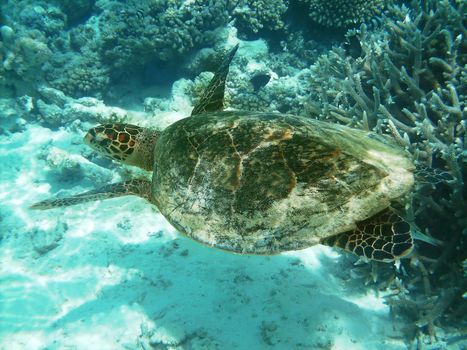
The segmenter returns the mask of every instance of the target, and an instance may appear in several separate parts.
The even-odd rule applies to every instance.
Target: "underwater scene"
[[[0,0],[0,350],[295,350],[416,350],[467,349],[467,164],[466,131],[467,61],[466,0]]]

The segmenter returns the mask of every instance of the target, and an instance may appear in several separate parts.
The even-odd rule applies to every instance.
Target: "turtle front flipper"
[[[29,207],[32,209],[42,210],[79,204],[94,201],[130,195],[136,195],[151,201],[151,182],[146,180],[137,179],[110,184],[97,189],[86,192],[70,197],[45,200],[34,204]]]
[[[410,224],[404,220],[389,208],[363,221],[357,223],[357,227],[352,231],[345,232],[322,240],[321,243],[327,245],[344,249],[362,257],[377,261],[390,262],[408,255],[413,250],[413,241]]]

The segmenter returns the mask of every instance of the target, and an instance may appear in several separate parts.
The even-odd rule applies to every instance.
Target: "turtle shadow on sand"
[[[80,305],[65,314],[53,324],[53,328],[82,331],[83,321],[87,327],[113,321],[110,315],[122,308],[133,308],[142,312],[155,323],[155,332],[162,328],[169,336],[178,337],[180,342],[192,336],[209,338],[223,348],[256,348],[284,344],[317,348],[332,343],[335,336],[371,343],[377,340],[374,334],[390,333],[389,316],[377,310],[364,309],[345,299],[346,295],[351,296],[356,292],[343,286],[344,281],[337,276],[340,268],[337,259],[310,251],[310,255],[316,255],[316,266],[305,267],[299,258],[289,255],[264,256],[238,255],[206,247],[183,236],[172,241],[161,242],[156,236],[143,243],[121,245],[113,234],[107,234],[105,239],[109,249],[102,267],[108,263],[126,271],[132,271],[131,276],[114,285],[104,287],[95,298]],[[101,246],[91,238],[79,249],[92,255],[96,246]],[[364,297],[358,291],[356,297]]]

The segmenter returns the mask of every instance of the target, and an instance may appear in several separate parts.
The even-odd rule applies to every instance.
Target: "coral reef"
[[[212,44],[217,38],[216,29],[226,24],[229,20],[228,2],[220,1],[150,1],[111,2],[101,1],[61,1],[53,2],[21,0],[16,4],[7,3],[0,5],[3,12],[7,13],[2,31],[2,40],[0,50],[2,85],[8,82],[13,94],[20,95],[26,91],[33,94],[39,85],[48,84],[65,92],[74,97],[93,96],[100,97],[111,82],[115,83],[135,72],[141,73],[150,62],[167,62],[181,57],[194,48]]]
[[[49,37],[51,37],[59,35],[66,25],[66,17],[60,9],[60,8],[45,1],[40,1],[36,2],[24,0],[20,1],[24,7],[19,7],[13,20],[18,20],[21,24],[30,30],[33,29],[39,31]]]
[[[94,61],[81,59],[81,60],[74,59],[64,65],[68,73],[66,74],[56,74],[59,70],[49,74],[50,84],[51,86],[60,90],[70,96],[76,97],[87,96],[94,96],[102,99],[102,92],[108,88],[110,80],[108,69],[103,66],[98,59]]]
[[[308,5],[310,10],[309,15],[311,19],[320,24],[329,27],[334,27],[338,28],[342,27],[347,28],[363,23],[381,12],[385,5],[391,1],[389,0],[331,0],[327,1],[317,0],[300,0]]]
[[[45,36],[37,30],[32,30],[25,34],[19,34],[10,26],[5,25],[0,28],[2,40],[0,43],[0,88],[6,95],[22,94],[35,89],[42,80],[43,76],[42,65],[50,59],[52,53],[47,44]]]
[[[467,173],[467,159],[465,139],[467,129],[465,104],[467,92],[467,51],[465,21],[465,3],[429,0],[422,3],[415,1],[409,6],[390,6],[388,14],[383,17],[383,29],[369,33],[364,25],[355,34],[359,38],[363,53],[360,58],[349,57],[343,49],[337,48],[320,58],[312,68],[312,95],[308,110],[310,115],[391,135],[412,154],[419,169],[430,169],[426,172],[419,170],[417,184],[407,216],[413,220],[421,231],[441,242],[436,248],[421,241],[418,260],[405,267],[410,275],[393,288],[397,291],[391,302],[395,309],[409,310],[417,326],[433,336],[436,323],[456,305],[465,310],[466,306],[461,296],[466,284],[461,265],[467,248],[467,204],[465,200],[465,184]],[[420,287],[425,293],[416,294]]]
[[[196,47],[212,43],[215,38],[212,31],[227,23],[229,19],[226,2],[220,1],[204,1],[196,0],[191,2],[177,1],[148,1],[143,6],[138,2],[130,2],[124,5],[118,3],[111,9],[106,10],[101,16],[99,23],[100,38],[99,49],[103,62],[111,68],[112,75],[117,76],[134,69],[143,66],[152,60],[168,61],[180,57]]]
[[[226,30],[228,22],[237,29],[234,35],[245,37],[276,32],[288,33],[285,22],[285,14],[289,7],[289,1],[240,0],[230,1],[153,1],[95,1],[91,0],[67,1],[19,0],[18,4],[6,3],[0,6],[5,15],[0,52],[2,62],[0,88],[9,89],[9,95],[20,96],[24,94],[36,96],[38,86],[47,85],[60,90],[74,98],[89,96],[116,101],[123,92],[130,76],[134,80],[163,83],[172,83],[182,70],[184,75],[194,76],[200,72],[199,68],[190,63],[195,50],[205,46],[216,47],[225,42],[227,36],[232,35],[232,30]],[[299,31],[291,30],[287,41],[280,42],[283,36],[268,36],[268,40],[284,50],[275,65],[277,69],[286,70],[291,66],[305,68],[311,63],[317,50],[312,40],[305,40]],[[290,65],[283,65],[285,59]]]
[[[240,35],[244,34],[249,35],[264,31],[277,31],[285,27],[283,17],[288,8],[288,0],[237,0],[232,15],[235,19],[235,26],[239,29]]]

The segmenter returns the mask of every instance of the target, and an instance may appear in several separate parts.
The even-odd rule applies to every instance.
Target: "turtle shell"
[[[413,184],[413,166],[406,153],[388,139],[376,134],[311,119],[282,114],[228,111],[198,115],[178,121],[163,131],[155,146],[152,192],[154,201],[163,215],[180,231],[190,237],[210,246],[241,253],[268,254],[305,248],[318,243],[323,239],[355,228],[356,223],[372,216],[409,191]]]

